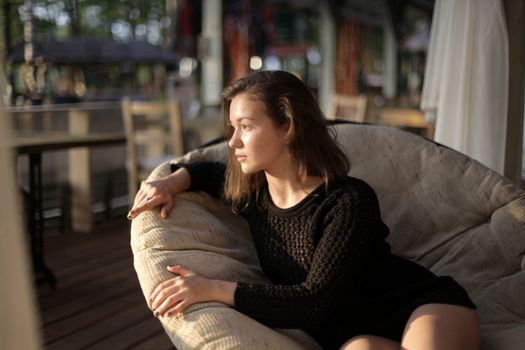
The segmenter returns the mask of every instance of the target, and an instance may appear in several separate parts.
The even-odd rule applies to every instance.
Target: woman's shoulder
[[[355,204],[360,206],[366,203],[374,205],[378,205],[378,199],[375,191],[365,180],[351,176],[347,176],[336,180],[329,185],[326,198],[335,205],[346,207],[353,207]]]
[[[364,179],[348,176],[340,179],[333,182],[330,189],[328,190],[325,202],[329,211],[335,215],[344,215],[352,213],[366,217],[380,217],[380,207],[378,198],[373,188]]]
[[[347,193],[352,195],[365,196],[376,196],[374,189],[364,180],[362,179],[350,176],[346,176],[335,180],[329,187],[329,193],[333,192],[338,194]]]

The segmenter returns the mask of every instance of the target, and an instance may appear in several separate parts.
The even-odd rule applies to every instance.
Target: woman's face
[[[246,93],[242,93],[235,96],[232,100],[230,106],[230,122],[233,128],[234,132],[228,143],[230,148],[234,150],[236,159],[240,164],[242,172],[247,174],[254,173],[263,170],[269,173],[280,171],[289,165],[290,156],[288,146],[286,140],[286,127],[277,128],[272,120],[267,114],[263,103],[257,100],[250,99],[250,96]]]

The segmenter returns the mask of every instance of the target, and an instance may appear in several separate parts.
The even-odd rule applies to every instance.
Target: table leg
[[[49,283],[50,287],[54,290],[56,283],[56,278],[50,269],[46,265],[44,260],[43,237],[43,223],[42,192],[42,178],[41,159],[42,155],[39,153],[29,153],[29,178],[30,184],[28,209],[29,229],[31,248],[31,254],[33,262],[33,267],[37,283],[45,282]]]

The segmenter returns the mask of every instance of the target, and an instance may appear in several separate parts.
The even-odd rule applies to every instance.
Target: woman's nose
[[[239,148],[242,146],[242,142],[238,134],[238,130],[235,130],[228,143],[229,147],[232,148]]]

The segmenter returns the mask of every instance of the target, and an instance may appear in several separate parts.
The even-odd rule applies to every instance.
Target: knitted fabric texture
[[[316,328],[323,325],[332,318],[337,307],[350,291],[348,281],[355,281],[365,274],[367,268],[375,261],[382,260],[389,250],[384,240],[388,231],[380,220],[377,201],[373,192],[363,181],[351,178],[347,178],[334,185],[334,190],[325,193],[322,185],[298,204],[288,209],[280,209],[273,205],[269,199],[268,192],[264,191],[260,203],[254,205],[248,209],[247,214],[262,268],[274,285],[264,285],[239,283],[235,295],[236,308],[266,324],[276,327]]]

